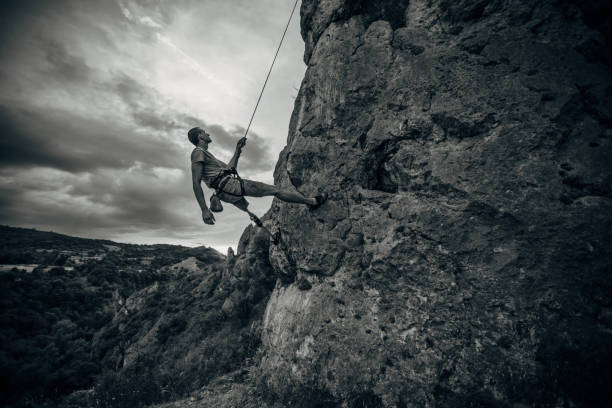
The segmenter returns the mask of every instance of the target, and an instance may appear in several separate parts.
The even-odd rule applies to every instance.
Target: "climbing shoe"
[[[310,210],[314,210],[318,208],[327,200],[328,196],[328,194],[326,193],[324,193],[320,195],[315,196],[316,204],[309,205],[310,209]]]

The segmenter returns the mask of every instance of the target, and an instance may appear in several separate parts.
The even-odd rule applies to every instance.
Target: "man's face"
[[[208,143],[211,143],[212,141],[211,137],[210,139],[210,134],[203,130],[202,130],[199,135],[200,139]]]

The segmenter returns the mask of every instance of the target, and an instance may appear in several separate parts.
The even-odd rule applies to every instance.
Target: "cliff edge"
[[[287,144],[275,169],[275,182],[311,194],[327,190],[331,199],[317,211],[275,200],[267,218],[270,228],[280,229],[288,245],[288,258],[279,247],[270,245],[270,261],[278,274],[291,277],[278,282],[265,309],[258,380],[278,401],[302,400],[318,406],[412,407],[432,406],[595,406],[610,399],[612,326],[612,236],[612,83],[607,29],[586,2],[552,1],[410,0],[385,1],[303,0],[301,15],[308,68],[295,104]]]

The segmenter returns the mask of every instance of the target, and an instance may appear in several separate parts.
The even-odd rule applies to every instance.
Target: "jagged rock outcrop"
[[[328,202],[314,213],[301,206],[274,202],[267,223],[283,232],[295,270],[287,272],[285,253],[271,245],[270,260],[280,275],[295,274],[293,283],[277,283],[264,315],[260,377],[270,393],[287,402],[293,397],[320,406],[416,407],[429,406],[596,406],[610,397],[612,326],[612,171],[611,167],[612,83],[606,31],[590,2],[549,1],[413,0],[381,1],[303,0],[301,13],[308,68],[296,101],[287,142],[274,172],[277,185],[293,185],[309,195],[325,189],[331,195]]]
[[[243,232],[236,255],[231,250],[226,258],[214,250],[202,251],[173,264],[160,268],[160,280],[122,299],[118,290],[113,297],[115,317],[95,334],[92,348],[95,357],[107,370],[97,379],[90,406],[139,406],[183,398],[209,384],[214,390],[221,380],[234,379],[241,382],[247,374],[245,370],[259,346],[262,318],[269,297],[275,282],[275,275],[269,262],[269,240],[264,231],[250,227]],[[78,403],[85,396],[78,394],[66,401],[68,405],[89,406],[86,402]],[[203,395],[209,401],[209,392]]]

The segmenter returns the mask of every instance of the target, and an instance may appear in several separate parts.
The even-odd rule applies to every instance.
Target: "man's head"
[[[191,143],[197,146],[200,141],[202,141],[208,143],[212,142],[212,139],[210,138],[210,134],[208,133],[203,129],[199,127],[195,127],[191,129],[190,129],[188,133],[188,138]]]

